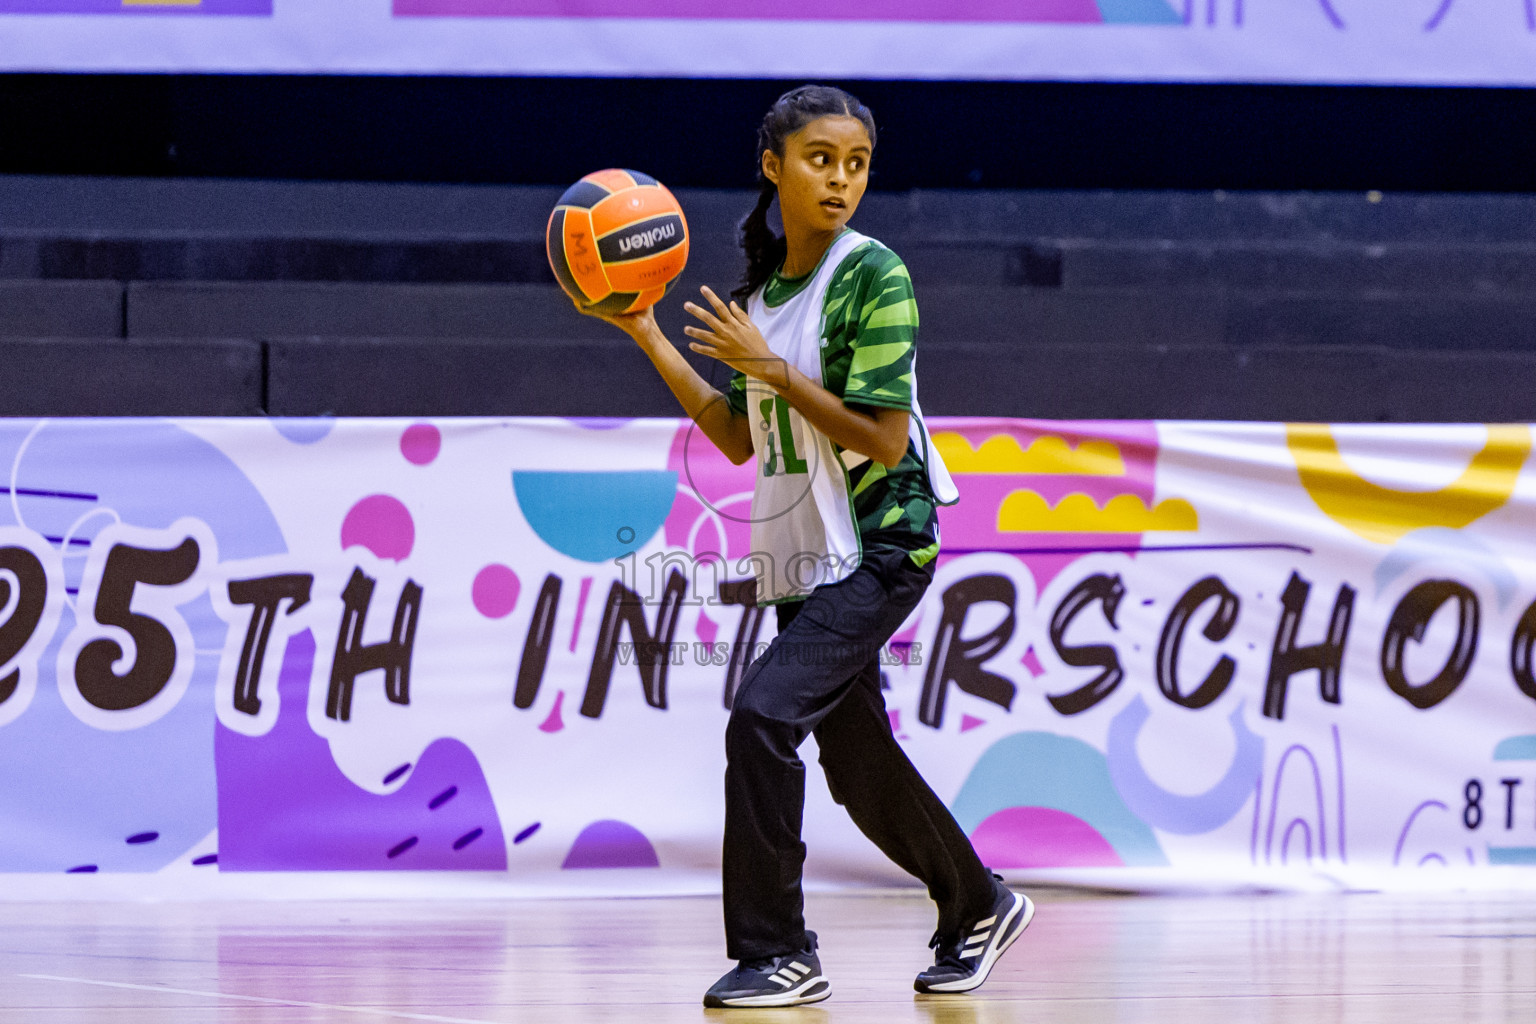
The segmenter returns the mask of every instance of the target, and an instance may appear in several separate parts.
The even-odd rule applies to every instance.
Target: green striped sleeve
[[[859,269],[861,291],[857,329],[853,334],[853,352],[843,397],[846,402],[897,408],[910,408],[912,397],[912,373],[918,318],[918,313],[909,272],[893,251],[882,249],[864,260]]]

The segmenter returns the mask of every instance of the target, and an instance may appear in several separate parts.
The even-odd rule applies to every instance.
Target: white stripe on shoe
[[[828,998],[831,993],[830,983],[824,976],[813,974],[797,988],[778,993],[767,993],[762,995],[721,1000],[725,1005],[731,1007],[769,1007],[790,1006],[819,1001]]]
[[[986,979],[992,968],[1000,957],[1027,927],[1035,913],[1035,907],[1032,901],[1022,893],[1014,893],[1014,905],[1003,917],[990,942],[980,947],[969,947],[960,954],[966,957],[980,953],[982,958],[976,969],[970,976],[949,982],[934,983],[926,986],[926,992],[964,992],[979,987]]]

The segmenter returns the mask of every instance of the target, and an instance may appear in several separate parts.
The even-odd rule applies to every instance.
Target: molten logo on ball
[[[671,222],[663,226],[660,226],[636,233],[620,240],[619,249],[621,253],[628,253],[640,248],[649,249],[654,248],[659,240],[673,238],[677,233],[677,226]]]

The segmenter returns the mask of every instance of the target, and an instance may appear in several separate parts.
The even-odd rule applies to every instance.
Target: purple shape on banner
[[[542,822],[535,822],[518,832],[513,839],[514,845],[520,844],[533,836],[541,827]]]
[[[1098,23],[1104,19],[1095,0],[947,0],[884,0],[879,4],[848,2],[818,3],[811,0],[577,0],[394,0],[393,13],[399,16],[480,17],[600,17],[844,21],[1068,23]],[[1172,19],[1165,14],[1158,22]]]
[[[659,859],[650,841],[639,830],[624,822],[610,819],[595,822],[583,829],[573,844],[562,864],[562,869],[659,867]]]
[[[547,733],[555,733],[565,728],[562,716],[563,690],[558,692],[555,703],[549,714],[539,727],[540,731]]]
[[[1241,702],[1227,717],[1235,738],[1235,750],[1227,771],[1209,790],[1198,794],[1172,793],[1156,783],[1142,766],[1137,749],[1137,738],[1153,713],[1139,694],[1111,720],[1106,742],[1109,771],[1114,787],[1131,812],[1156,829],[1180,835],[1208,834],[1234,818],[1251,797],[1252,780],[1263,775],[1265,756],[1265,741],[1247,726]]]
[[[271,16],[273,12],[273,0],[195,0],[191,2],[172,0],[73,0],[0,0],[0,14],[122,14]]]
[[[485,776],[473,752],[457,739],[441,738],[427,746],[401,788],[389,794],[372,794],[352,783],[335,764],[327,741],[310,730],[306,716],[306,699],[315,650],[314,636],[308,630],[290,638],[277,684],[282,708],[273,730],[261,737],[244,736],[219,724],[215,737],[221,870],[504,870],[507,864],[503,834]],[[483,830],[484,840],[459,846],[455,843],[475,829]],[[432,810],[431,802],[452,787],[458,787],[454,798]]]
[[[985,819],[971,835],[973,845],[981,860],[994,868],[1014,868],[1123,866],[1124,862],[1109,842],[1089,824],[1068,812],[1042,807],[1014,807],[998,811]]]
[[[963,714],[961,721],[960,731],[964,733],[986,724],[985,720],[979,718],[968,714]]]
[[[472,601],[477,611],[489,618],[503,618],[515,608],[520,586],[517,576],[511,568],[501,564],[490,564],[479,571],[472,584]]]
[[[435,460],[441,449],[441,433],[437,427],[429,423],[414,423],[402,433],[400,444],[401,452],[404,458],[413,465],[424,466]]]
[[[329,417],[314,417],[312,418],[275,418],[270,421],[279,434],[291,442],[302,445],[314,444],[328,436],[333,431],[336,420]]]
[[[1033,676],[1037,678],[1045,673],[1046,669],[1040,661],[1032,644],[1026,651],[1021,661],[1024,666]]]
[[[205,594],[179,608],[198,652],[184,696],[157,721],[124,731],[104,731],[83,722],[63,704],[58,651],[75,618],[67,607],[47,650],[38,658],[36,694],[24,715],[0,729],[0,822],[0,871],[51,873],[90,863],[103,873],[156,871],[179,860],[216,827],[217,799],[214,765],[215,679],[230,630]],[[108,521],[161,530],[183,517],[199,519],[213,531],[221,556],[234,561],[286,551],[282,534],[262,495],[222,450],[171,423],[157,420],[52,420],[40,423],[12,418],[0,426],[0,463],[11,467],[13,493],[0,514],[0,526],[20,522],[46,536],[89,540]],[[66,587],[78,591],[86,558],[75,544],[63,556]],[[155,841],[125,841],[154,832]],[[271,434],[262,439],[286,448]]]
[[[586,605],[592,588],[593,577],[587,576],[582,579],[578,597],[575,616],[569,648],[570,652],[575,652],[577,648]]]
[[[341,529],[341,545],[343,549],[356,545],[363,546],[379,558],[398,562],[409,556],[414,544],[414,521],[403,503],[390,495],[376,494],[360,499],[346,514]]]

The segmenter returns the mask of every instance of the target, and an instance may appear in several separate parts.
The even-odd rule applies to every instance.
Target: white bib
[[[847,469],[868,460],[856,452],[838,453],[831,441],[808,423],[797,410],[764,383],[748,375],[744,394],[758,468],[752,504],[752,556],[759,603],[772,603],[805,596],[816,587],[846,578],[860,564],[861,546],[849,490]],[[766,305],[761,287],[749,298],[747,312],[774,354],[823,387],[824,299],[836,270],[853,249],[872,239],[847,229],[831,244],[807,286],[779,306]],[[925,461],[936,498],[943,504],[953,503],[959,495],[937,453],[930,448],[917,403],[914,383],[910,436]]]

